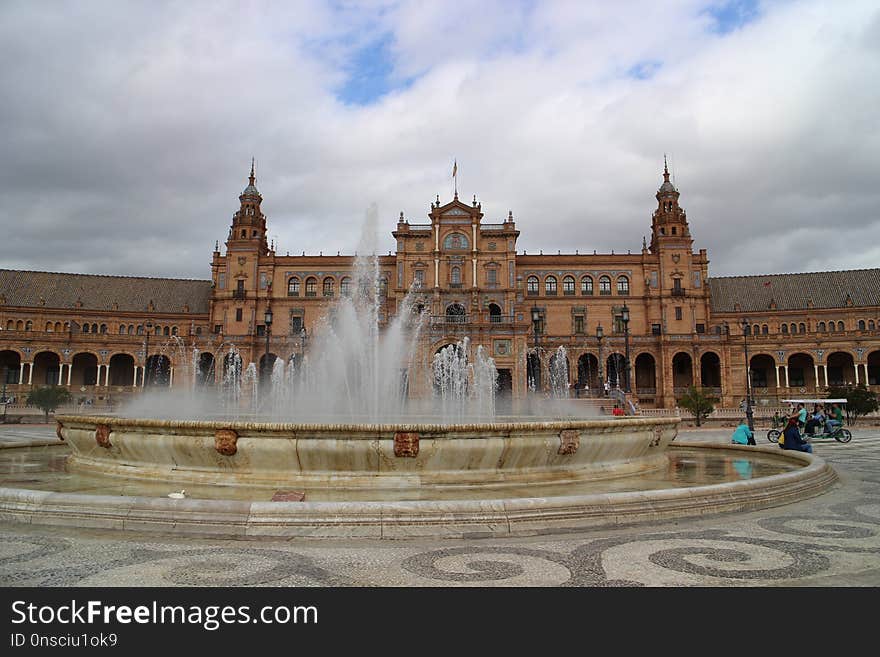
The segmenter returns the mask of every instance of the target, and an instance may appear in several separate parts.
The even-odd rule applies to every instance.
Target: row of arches
[[[109,332],[107,323],[84,322],[80,326],[80,331],[85,334],[105,334]],[[6,321],[6,330],[33,331],[34,325],[32,320],[11,320]],[[125,324],[118,324],[118,335],[143,335],[145,330],[143,325]],[[48,333],[53,332],[57,333],[69,331],[71,326],[70,322],[48,321],[44,324],[44,331]],[[175,336],[179,334],[179,328],[175,325],[155,325],[153,332],[156,336]]]
[[[778,363],[770,354],[755,354],[750,359],[751,386],[757,391],[781,388],[804,388],[812,391],[826,386],[867,384],[880,386],[880,349],[868,354],[864,363],[856,363],[851,353],[839,351],[829,354],[823,363],[818,363],[809,353],[794,353],[782,363]],[[625,356],[617,351],[605,357],[601,369],[598,356],[588,352],[577,356],[576,370],[571,371],[569,362],[559,363],[559,353],[553,353],[545,361],[537,353],[528,354],[527,367],[530,385],[540,386],[545,368],[558,372],[566,372],[570,384],[577,390],[600,390],[607,382],[611,387],[624,386]],[[680,351],[674,354],[671,361],[672,388],[678,393],[692,385],[715,389],[720,393],[722,386],[722,363],[719,355],[711,351],[703,352],[695,364],[692,353]],[[631,387],[638,393],[652,395],[656,393],[658,377],[656,359],[652,354],[645,352],[636,355],[632,362]]]
[[[553,275],[547,275],[543,281],[544,296],[558,296],[558,278]],[[562,296],[573,296],[577,293],[575,276],[567,275],[562,278]],[[589,296],[594,294],[594,279],[590,276],[582,276],[580,280],[579,289],[581,295]],[[527,278],[527,293],[530,297],[539,295],[541,290],[541,282],[538,276],[532,275]],[[630,294],[630,282],[628,276],[622,275],[616,278],[616,291],[618,295],[625,296]],[[599,277],[598,282],[599,295],[612,295],[612,280],[610,276],[604,275]]]
[[[310,297],[318,296],[319,281],[321,286],[321,296],[331,298],[336,296],[337,282],[340,296],[349,297],[353,291],[352,277],[345,276],[338,280],[332,276],[326,276],[321,281],[315,276],[306,277],[304,281],[299,276],[291,276],[287,282],[287,295],[293,297],[305,296]],[[387,296],[388,282],[387,277],[381,277],[379,281],[380,296]]]
[[[844,332],[847,330],[844,322],[840,320],[828,320],[821,321],[816,324],[815,332],[826,333]],[[804,322],[783,322],[779,324],[778,333],[789,335],[804,334],[808,332],[808,325]],[[746,332],[749,335],[769,335],[770,331],[769,325],[765,323],[761,324],[755,324],[747,327]],[[875,331],[878,324],[873,319],[869,320],[862,319],[856,321],[856,329],[860,331]],[[723,330],[721,326],[715,326],[715,332],[720,335]]]

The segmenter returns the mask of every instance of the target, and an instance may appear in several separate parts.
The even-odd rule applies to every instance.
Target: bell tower
[[[669,247],[679,248],[684,247],[690,250],[693,243],[689,230],[685,210],[679,206],[679,192],[670,181],[670,177],[665,155],[664,162],[663,182],[655,195],[659,205],[652,215],[652,237],[650,247],[651,253],[657,253],[660,248]]]
[[[257,251],[258,255],[263,256],[267,255],[269,251],[266,233],[266,219],[261,210],[262,197],[255,185],[254,162],[252,158],[252,165],[247,186],[239,197],[240,201],[240,209],[233,215],[233,219],[226,244],[228,251]]]

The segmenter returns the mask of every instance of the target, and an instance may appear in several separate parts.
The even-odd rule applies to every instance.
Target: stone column
[[[24,380],[24,371],[25,363],[21,361],[20,366],[20,374],[18,383],[19,385],[23,384]]]
[[[779,389],[780,385],[779,368],[778,364],[774,366],[775,371],[776,381],[776,388]]]
[[[173,387],[174,372],[174,368],[170,367],[169,387]],[[268,363],[266,365],[268,370]]]
[[[72,381],[72,363],[68,365],[68,372],[67,385],[70,386]]]
[[[109,375],[110,367],[109,363],[105,365],[105,380],[104,387],[108,387],[109,385]]]
[[[789,388],[789,382],[787,365],[783,365],[784,378],[785,384],[785,388]]]
[[[134,374],[132,386],[136,388],[137,387],[138,375],[138,370],[139,368],[135,363],[134,368]]]
[[[855,373],[855,385],[858,386],[859,384],[859,369],[860,365],[859,363],[855,363],[854,371]]]
[[[28,364],[29,366],[29,370],[28,385],[32,385],[33,373],[33,367],[34,363],[32,362]]]
[[[815,382],[815,386],[816,390],[818,390],[820,385],[819,378],[819,368],[818,364],[814,364]]]

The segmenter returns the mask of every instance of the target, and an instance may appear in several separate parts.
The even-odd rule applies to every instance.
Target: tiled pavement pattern
[[[170,535],[123,534],[115,532],[0,524],[0,585],[79,586],[502,586],[876,586],[880,585],[880,427],[856,428],[852,443],[816,442],[816,453],[830,462],[840,474],[840,483],[823,496],[775,509],[659,524],[518,538],[400,541],[290,540],[286,541],[183,539]],[[0,441],[52,436],[52,427],[0,427]],[[678,440],[727,440],[730,430],[683,431]]]

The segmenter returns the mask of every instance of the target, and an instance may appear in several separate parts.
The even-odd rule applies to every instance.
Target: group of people
[[[812,453],[812,445],[804,438],[804,434],[809,435],[824,431],[828,433],[832,433],[843,424],[843,411],[837,403],[833,403],[826,413],[823,404],[815,404],[812,414],[807,411],[804,403],[800,403],[787,416],[779,445],[782,449],[802,451]],[[742,444],[755,445],[754,435],[744,420],[735,430],[732,437],[732,444]],[[774,416],[774,426],[781,424],[782,419],[778,413]]]

